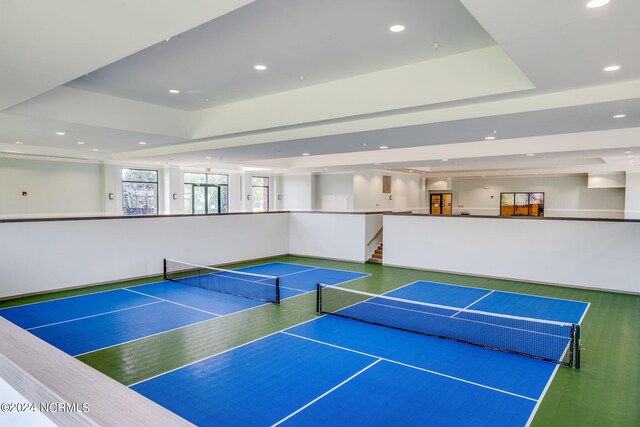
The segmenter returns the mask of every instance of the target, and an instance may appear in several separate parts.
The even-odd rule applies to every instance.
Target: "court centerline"
[[[123,288],[124,290],[157,299],[161,301],[162,301],[180,306],[212,315],[219,317],[223,316],[222,315],[205,310],[193,307],[173,301],[162,298],[141,292],[133,290],[127,288]]]
[[[506,291],[505,290],[493,289],[493,291],[509,294],[528,296],[532,296],[540,298],[556,300],[561,301],[566,301],[586,304],[590,304],[589,302],[555,297],[536,295],[532,294],[528,294],[520,292]],[[431,280],[417,280],[411,283],[411,284],[419,282],[430,283],[442,285],[459,287],[473,289],[483,290],[487,291],[492,289],[464,285],[447,283],[430,281]],[[566,287],[561,285],[548,284],[532,282],[524,282],[525,284],[529,284],[549,286],[553,286]],[[499,281],[502,280],[508,280],[506,279],[494,279]],[[450,274],[456,274],[454,273],[447,273]],[[457,275],[463,275],[462,273]]]
[[[517,331],[559,338],[566,339],[568,337],[560,335],[544,332],[535,331],[526,329],[518,328],[486,322],[456,317],[456,320],[502,328]],[[453,316],[416,310],[389,305],[382,304],[368,301],[364,301],[359,304],[366,304],[382,306],[404,311],[414,312],[432,316],[435,316],[449,318],[453,318]],[[526,319],[532,323],[548,324],[545,320]],[[482,314],[488,316],[495,315],[496,318],[504,318],[501,314],[487,312]],[[335,312],[337,313],[347,308]],[[568,324],[562,326],[570,326]],[[455,314],[461,313],[459,312]]]
[[[226,350],[210,355],[189,363],[180,366],[175,368],[136,382],[131,384],[127,385],[127,387],[132,387],[136,385],[153,379],[164,375],[187,367],[234,350],[258,341],[275,335],[284,331],[284,329],[282,329],[269,334],[230,348]],[[319,316],[300,323],[286,328],[287,329],[305,324],[316,320],[325,316]]]
[[[301,339],[336,348],[374,358],[422,371],[461,382],[502,393],[514,396],[520,398],[532,401],[537,402],[537,399],[489,386],[460,378],[424,368],[419,367],[379,356],[344,347],[310,338],[284,331],[281,333]]]
[[[277,422],[270,427],[275,427],[286,421],[323,398],[358,376],[366,371],[384,359],[377,358],[377,360],[367,366],[345,380],[306,404],[284,418]]]
[[[368,301],[374,298],[378,298],[421,306],[425,306],[439,308],[447,310],[459,310],[459,308],[447,306],[439,304],[429,303],[390,296],[387,293],[383,294],[376,294],[365,292],[359,290],[347,288],[337,288],[344,291],[358,294],[368,296]],[[552,324],[558,326],[570,326],[574,323],[542,319],[491,312],[487,312],[470,309],[468,310],[462,310],[468,313],[491,316],[538,323]]]
[[[469,309],[472,306],[478,302],[482,300],[492,294],[496,290],[492,290],[480,298],[463,308],[463,310]],[[452,317],[454,317],[462,312],[463,311],[458,311],[458,312],[451,316]]]
[[[305,267],[309,267],[310,270],[315,269],[321,269],[342,272],[355,273],[359,274],[363,274],[367,276],[371,276],[373,274],[359,271],[355,271],[338,269],[334,268],[317,266],[312,266],[301,264],[275,261],[273,262],[258,264],[254,265],[245,267],[239,267],[242,268],[247,268],[277,264],[283,264],[297,266]],[[286,275],[292,274],[296,274],[299,272],[294,272],[296,273],[290,273]],[[276,276],[279,277],[284,277],[282,276]]]
[[[161,301],[155,301],[153,302],[147,303],[115,310],[109,311],[81,317],[43,325],[32,327],[24,330],[29,331],[36,329],[48,327],[66,323],[82,320],[123,311],[160,303]]]

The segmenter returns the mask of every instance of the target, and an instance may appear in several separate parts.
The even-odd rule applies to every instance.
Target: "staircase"
[[[373,263],[382,264],[383,260],[383,243],[381,242],[367,262]]]

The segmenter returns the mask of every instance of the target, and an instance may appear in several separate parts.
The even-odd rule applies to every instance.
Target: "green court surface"
[[[368,273],[372,275],[345,284],[344,286],[373,293],[383,293],[417,280],[424,280],[589,302],[591,306],[582,324],[583,343],[582,370],[560,367],[533,421],[533,426],[583,426],[587,425],[636,426],[640,417],[640,296],[611,293],[451,274],[387,267],[375,264],[360,264],[299,257],[281,257],[272,259],[232,265],[224,268],[236,268],[276,261]],[[80,356],[80,360],[120,382],[129,385],[314,318],[315,314],[315,291],[285,300],[281,305],[270,304]],[[0,308],[16,305],[158,281],[161,276],[71,290],[0,302]]]

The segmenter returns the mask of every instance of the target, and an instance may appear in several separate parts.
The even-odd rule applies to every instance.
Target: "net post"
[[[278,304],[280,304],[280,278],[278,277],[276,277],[276,281],[275,285],[276,289],[276,299],[275,303]]]
[[[322,313],[322,287],[321,283],[318,283],[317,286],[317,290],[316,309],[317,313]]]
[[[164,280],[167,280],[167,259],[165,258],[163,258],[163,276]]]
[[[574,341],[575,339],[574,346],[575,344],[574,361],[574,365],[575,369],[580,369],[580,360],[581,332],[581,328],[579,324],[575,326],[575,334]]]

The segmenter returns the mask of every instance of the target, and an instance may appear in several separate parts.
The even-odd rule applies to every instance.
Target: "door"
[[[199,214],[220,213],[220,191],[219,186],[211,184],[186,184],[191,187],[191,206],[193,214]]]
[[[452,215],[452,193],[442,193],[440,194],[430,194],[430,214],[435,215]]]
[[[430,196],[431,198],[430,207],[431,205],[430,214],[435,215],[441,215],[442,211],[441,207],[442,205],[442,194],[431,194]]]

